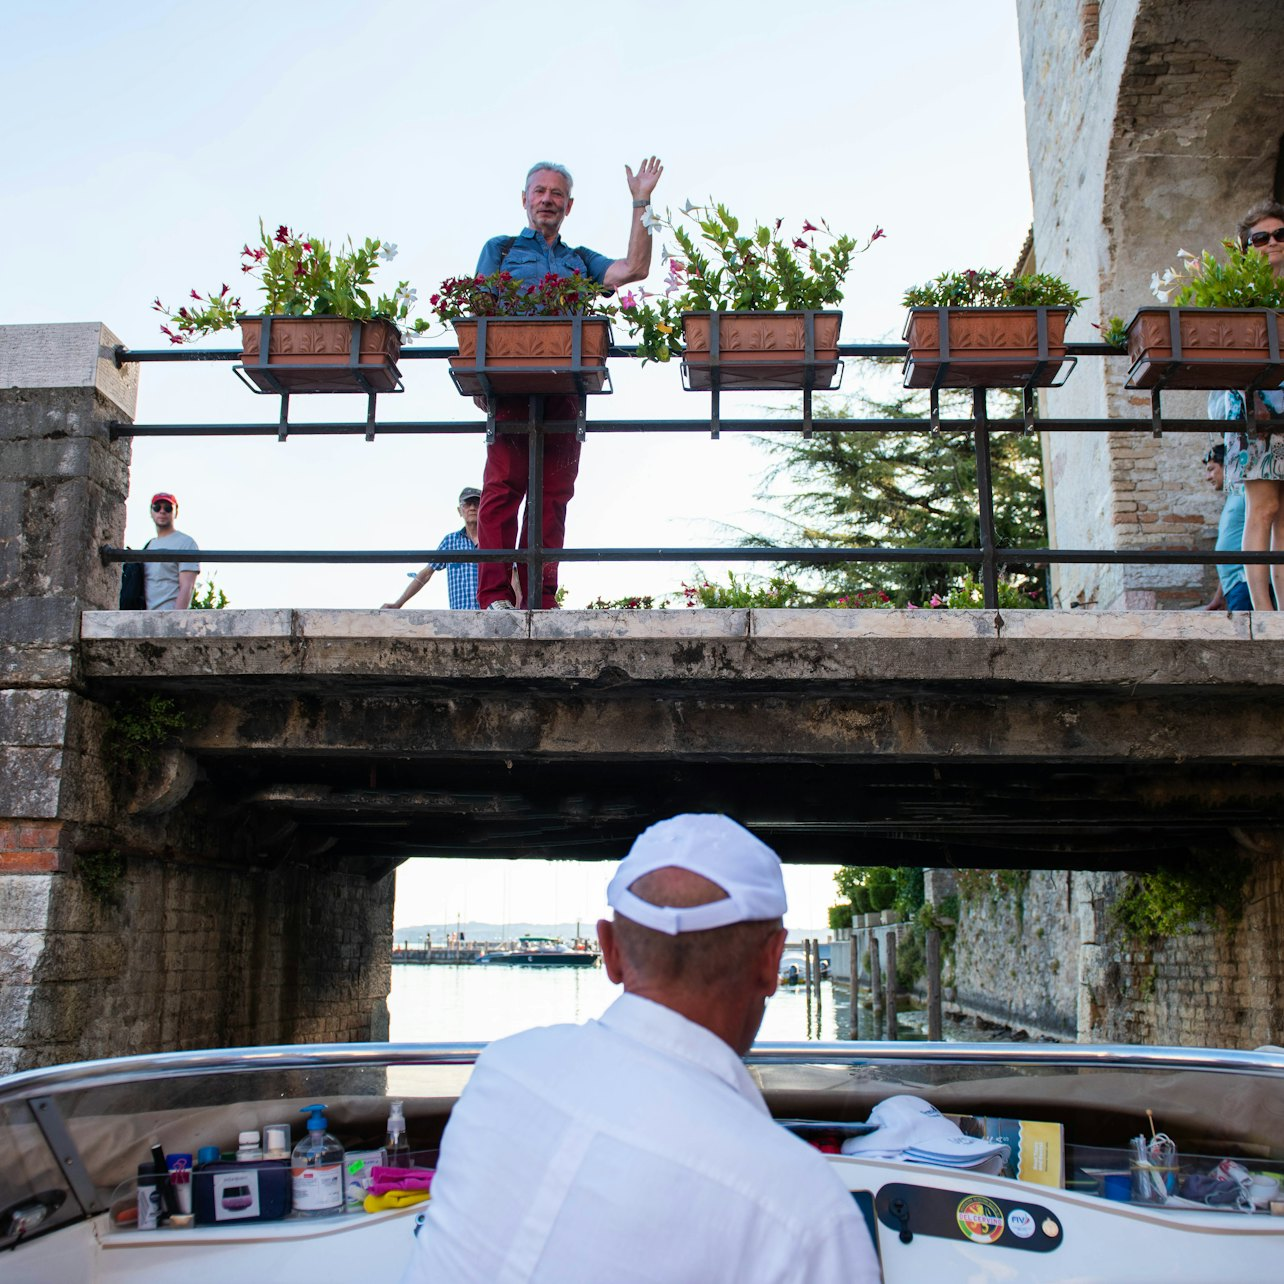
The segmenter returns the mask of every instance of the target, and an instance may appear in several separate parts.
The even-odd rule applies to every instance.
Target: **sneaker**
[[[516,607],[514,603],[506,599],[499,599],[489,603],[487,609],[490,610],[515,610]]]

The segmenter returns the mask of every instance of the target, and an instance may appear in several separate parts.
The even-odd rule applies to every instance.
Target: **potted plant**
[[[1237,389],[1278,384],[1284,376],[1279,337],[1280,312],[1284,309],[1284,280],[1276,276],[1268,257],[1252,247],[1242,248],[1235,240],[1226,240],[1224,262],[1207,250],[1198,256],[1179,250],[1179,266],[1153,275],[1150,286],[1164,307],[1140,309],[1128,324],[1129,388]]]
[[[258,390],[273,393],[336,392],[388,392],[399,386],[398,359],[402,333],[422,332],[425,322],[407,323],[417,295],[404,280],[390,294],[371,298],[372,277],[381,262],[392,261],[398,249],[393,243],[372,239],[334,251],[319,237],[298,235],[283,224],[270,235],[260,219],[260,245],[243,247],[241,272],[256,279],[265,296],[261,313],[249,314],[227,284],[203,296],[192,288],[187,304],[173,311],[156,298],[152,307],[169,319],[159,328],[175,345],[239,325],[242,337],[242,372]]]
[[[647,215],[648,230],[670,229],[680,253],[661,252],[668,269],[664,295],[624,294],[620,301],[621,316],[638,340],[639,354],[646,360],[666,361],[681,350],[690,390],[707,390],[714,386],[769,389],[829,388],[839,368],[837,346],[842,313],[831,309],[842,300],[842,286],[854,256],[885,235],[878,227],[860,248],[852,237],[833,234],[823,219],[819,226],[805,220],[799,236],[781,236],[782,220],[742,233],[739,220],[722,205],[695,206],[688,201],[680,212],[694,225],[695,233],[669,216]]]
[[[903,302],[910,310],[903,335],[909,345],[904,384],[907,388],[1049,386],[1055,382],[1066,355],[1065,331],[1068,320],[1085,299],[1057,277],[1046,274],[1007,275],[991,269],[947,273],[906,291]]]
[[[600,392],[607,379],[605,362],[612,342],[608,319],[617,311],[603,285],[578,273],[564,277],[550,273],[537,283],[522,282],[503,270],[492,274],[447,279],[429,301],[437,319],[454,327],[459,350],[458,356],[449,358],[454,382],[462,395],[495,394],[516,395]]]

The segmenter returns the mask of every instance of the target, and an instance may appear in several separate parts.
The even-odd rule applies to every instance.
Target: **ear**
[[[780,963],[788,931],[782,927],[771,934],[765,943],[759,957],[761,970],[758,979],[764,997],[769,997],[775,993],[778,987]]]
[[[566,215],[569,215],[573,207],[574,203],[574,198],[568,197],[566,205]]]
[[[614,984],[623,984],[623,968],[619,947],[613,932],[613,923],[606,919],[600,919],[597,924],[598,941],[601,949],[604,968],[610,981]]]

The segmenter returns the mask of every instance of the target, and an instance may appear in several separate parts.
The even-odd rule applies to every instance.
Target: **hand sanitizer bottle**
[[[308,1132],[293,1149],[291,1157],[292,1177],[292,1206],[295,1215],[306,1217],[326,1216],[341,1213],[344,1207],[343,1167],[345,1152],[338,1140],[326,1131],[327,1121],[323,1113],[325,1106],[318,1104],[299,1110],[310,1116],[307,1122]]]
[[[387,1129],[387,1138],[385,1143],[386,1161],[388,1166],[402,1168],[410,1166],[409,1149],[406,1133],[403,1100],[391,1101]]]

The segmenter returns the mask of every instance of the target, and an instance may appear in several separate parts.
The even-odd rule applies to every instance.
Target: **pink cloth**
[[[436,1170],[423,1168],[402,1168],[383,1166],[375,1166],[370,1171],[369,1195],[379,1196],[393,1190],[429,1190]]]

